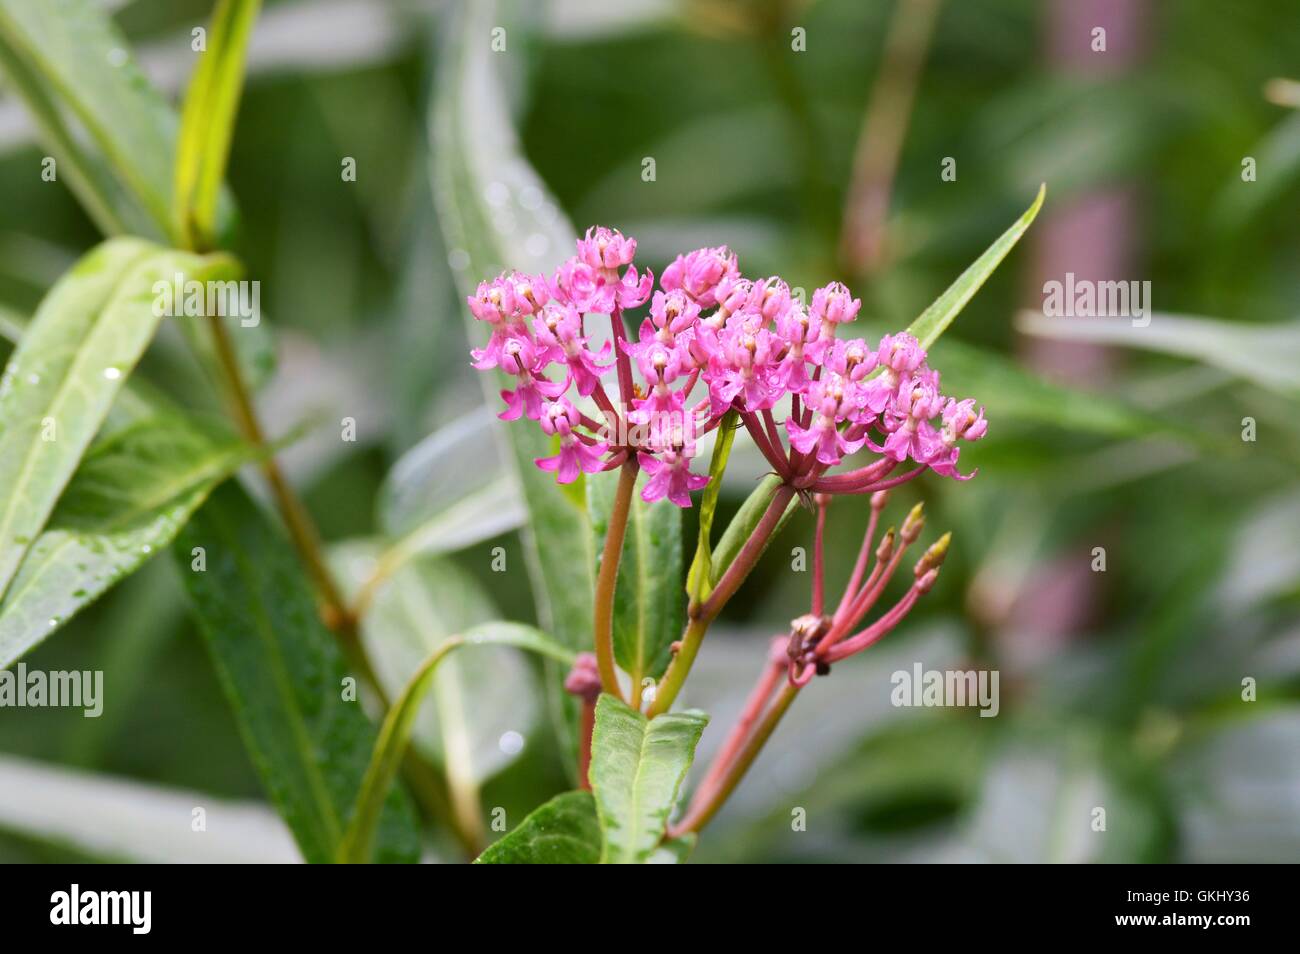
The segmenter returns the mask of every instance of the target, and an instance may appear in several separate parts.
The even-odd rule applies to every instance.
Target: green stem
[[[758,524],[704,603],[692,605],[689,610],[689,622],[671,662],[656,690],[654,699],[647,713],[651,718],[668,711],[683,686],[699,650],[709,625],[751,572],[780,522],[796,490],[784,484],[778,488]]]
[[[623,464],[607,530],[596,583],[593,622],[595,650],[603,691],[625,702],[620,688],[615,665],[613,639],[613,616],[616,584],[637,470],[634,458],[630,458]]]

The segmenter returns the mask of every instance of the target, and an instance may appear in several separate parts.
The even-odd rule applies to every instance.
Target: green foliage
[[[182,112],[171,205],[173,232],[186,248],[209,248],[217,243],[218,209],[244,75],[246,47],[261,4],[260,0],[219,0],[207,32],[206,50],[200,56]]]
[[[205,257],[165,251],[140,240],[120,239],[107,242],[83,258],[47,295],[6,367],[0,395],[0,597],[5,593],[24,555],[31,547],[81,458],[162,320],[155,308],[155,282],[171,283],[177,273],[196,280],[223,279],[235,273],[232,260],[222,256]]]
[[[168,237],[169,188],[177,122],[167,103],[144,77],[129,52],[128,43],[100,5],[90,0],[51,0],[34,4],[28,0],[4,0],[0,5],[0,66],[37,120],[60,165],[60,169],[95,222],[106,235],[133,234],[157,240]]]
[[[120,579],[132,573],[173,538],[214,487],[254,455],[251,449],[221,428],[188,417],[166,416],[143,419],[118,431],[89,452],[67,488],[44,529],[30,549],[0,607],[0,668],[10,665]]]
[[[415,672],[401,694],[392,704],[384,721],[345,836],[339,850],[339,860],[346,863],[363,863],[371,857],[372,845],[385,803],[410,739],[421,702],[433,684],[433,678],[441,662],[454,650],[462,646],[508,646],[537,653],[567,664],[572,664],[573,654],[533,628],[511,623],[486,623],[446,640],[434,650]]]
[[[476,861],[481,864],[594,864],[600,861],[601,834],[593,797],[590,792],[576,791],[558,795],[528,815],[519,826],[488,848]]]
[[[687,577],[686,590],[692,602],[701,602],[707,598],[712,589],[713,575],[713,559],[711,533],[723,477],[739,425],[739,414],[734,409],[726,411],[716,432],[716,440],[709,468],[710,483],[705,488],[700,501],[698,542]]]
[[[605,693],[598,699],[589,776],[596,803],[603,839],[601,863],[642,863],[648,861],[661,841],[680,786],[693,759],[695,748],[709,717],[695,710],[662,714],[651,720]]]
[[[346,700],[348,671],[340,651],[319,618],[313,595],[291,548],[237,484],[227,483],[213,494],[179,536],[173,548],[197,618],[246,745],[273,803],[290,827],[306,861],[329,862],[338,856],[348,820],[359,794],[376,733],[361,710],[354,683]],[[374,841],[373,861],[413,861],[419,852],[412,806],[399,788],[387,792]],[[206,569],[194,569],[194,548],[202,548]]]

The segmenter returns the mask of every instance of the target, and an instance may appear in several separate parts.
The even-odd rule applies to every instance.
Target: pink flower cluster
[[[945,397],[918,341],[906,333],[885,336],[874,350],[862,338],[837,338],[837,329],[854,321],[862,304],[839,282],[816,289],[807,307],[781,278],[749,279],[741,276],[735,255],[725,247],[703,248],[681,255],[665,269],[654,291],[652,274],[633,265],[637,242],[615,230],[596,226],[577,242],[577,252],[550,276],[509,273],[483,283],[468,301],[474,316],[492,328],[487,346],[472,352],[476,369],[498,368],[515,378],[514,387],[500,392],[507,405],[501,419],[531,418],[559,442],[558,454],[536,461],[565,484],[580,475],[619,467],[632,456],[650,477],[642,493],[647,501],[665,497],[683,508],[709,478],[689,471],[697,437],[717,427],[729,410],[735,412],[776,472],[797,489],[826,493],[868,493],[900,483],[927,468],[957,479],[958,441],[982,438],[988,426],[973,400]],[[584,322],[589,313],[610,315],[614,347],[591,348]],[[865,468],[828,476],[825,472],[865,446],[881,456]],[[650,301],[635,341],[626,335],[623,313]],[[568,395],[592,400],[606,420],[600,423],[581,411]],[[607,395],[600,377],[613,366],[617,371],[619,402]],[[910,458],[918,467],[902,478],[884,479],[895,466]],[[779,404],[788,409],[780,425],[772,414]]]

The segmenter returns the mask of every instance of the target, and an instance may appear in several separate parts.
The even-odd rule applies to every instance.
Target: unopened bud
[[[931,570],[936,569],[943,563],[951,540],[951,532],[947,532],[928,548],[915,566],[914,575],[918,580]]]
[[[925,520],[922,502],[918,502],[909,513],[902,526],[901,537],[904,545],[909,545],[917,539],[924,528]]]
[[[939,572],[938,566],[932,568],[916,579],[914,585],[918,592],[923,595],[930,591],[937,579]]]
[[[878,513],[884,509],[888,501],[890,494],[890,490],[881,490],[872,494],[870,498],[870,505],[872,509]]]
[[[594,653],[585,652],[578,654],[563,686],[567,692],[590,704],[595,702],[601,691],[601,683],[597,661]]]
[[[876,551],[876,558],[878,562],[883,564],[889,560],[892,555],[894,546],[896,532],[895,528],[892,527],[887,530]]]

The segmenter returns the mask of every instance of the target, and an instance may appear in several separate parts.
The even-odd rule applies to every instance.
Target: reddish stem
[[[581,709],[579,731],[579,747],[578,779],[580,788],[585,791],[590,791],[589,769],[591,760],[591,749],[595,720],[595,700],[584,699],[581,704]]]
[[[811,607],[811,613],[815,616],[822,616],[824,604],[824,536],[829,498],[818,498],[814,543],[814,559]]]

